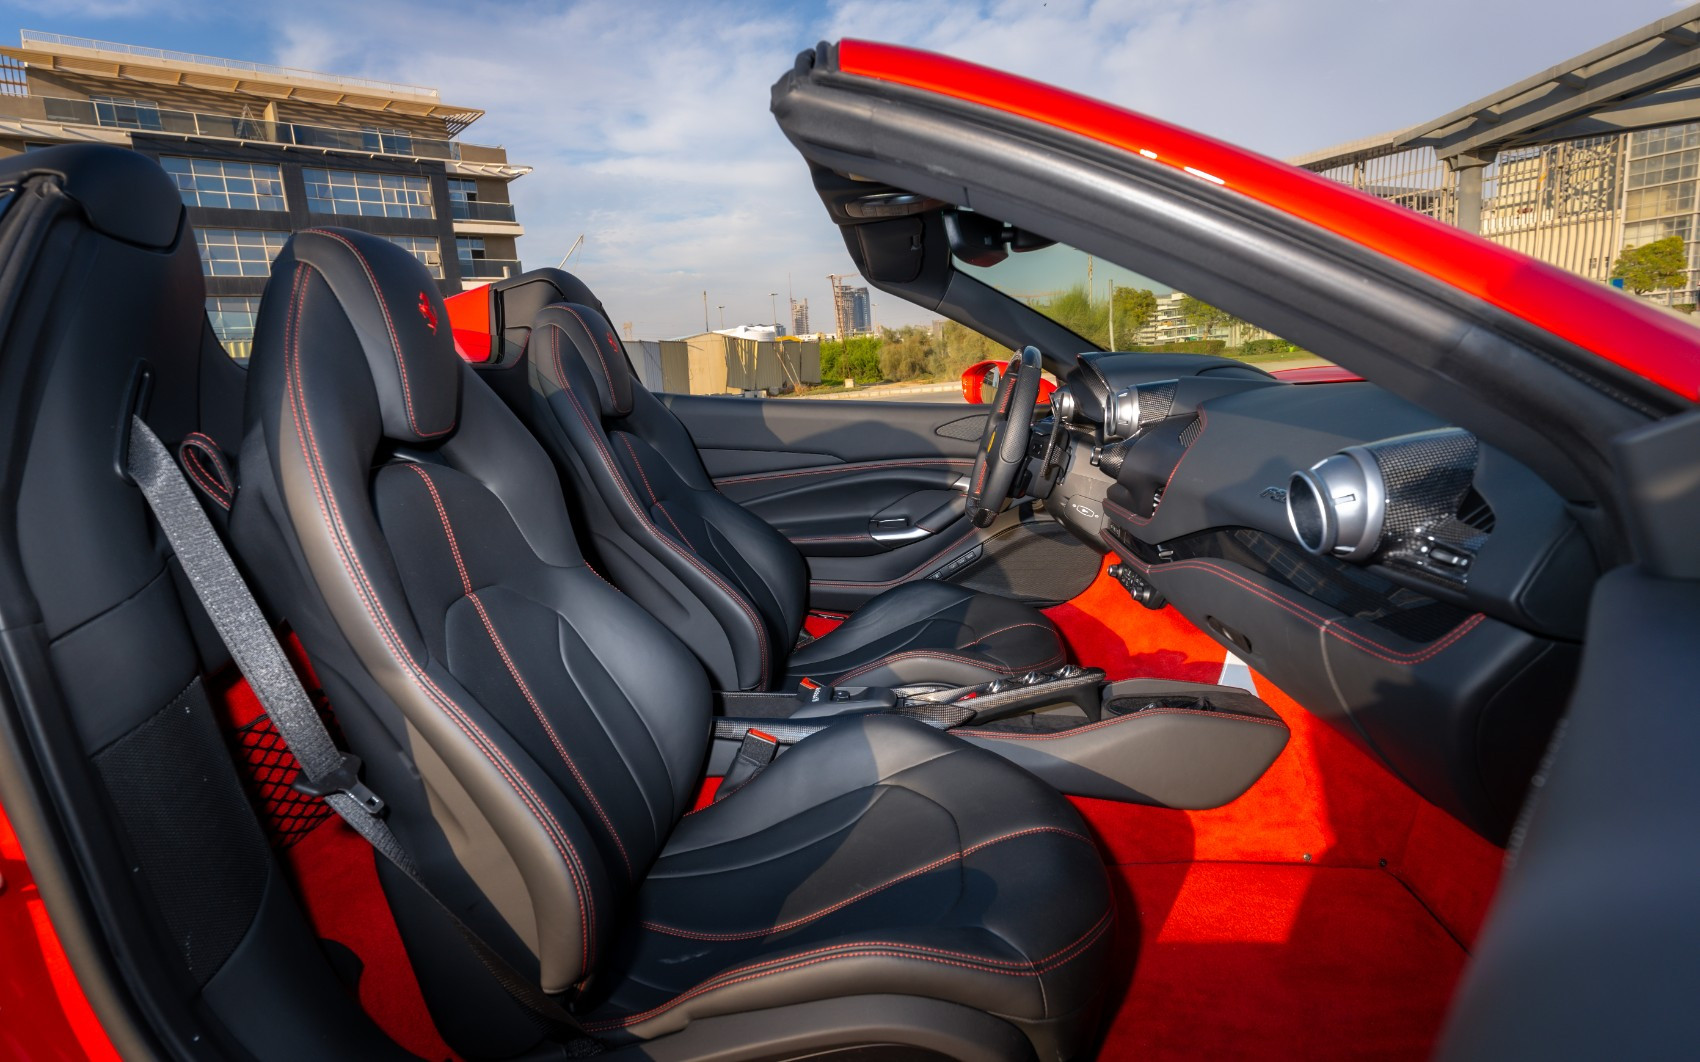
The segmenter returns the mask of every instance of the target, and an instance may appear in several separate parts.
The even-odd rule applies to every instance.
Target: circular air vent
[[[1385,545],[1407,548],[1446,522],[1457,523],[1460,507],[1470,490],[1479,452],[1475,436],[1455,427],[1412,434],[1347,448],[1290,477],[1287,500],[1288,521],[1299,543],[1311,553],[1364,561]]]
[[[1287,500],[1289,523],[1303,548],[1317,555],[1331,554],[1354,560],[1366,559],[1379,547],[1386,506],[1384,480],[1373,456],[1361,447],[1351,447],[1291,476]]]

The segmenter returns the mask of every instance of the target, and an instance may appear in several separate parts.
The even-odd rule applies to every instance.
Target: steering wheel
[[[1037,348],[1028,345],[1013,359],[999,382],[971,477],[966,500],[967,511],[976,526],[987,527],[1007,505],[1017,475],[1027,456],[1042,370],[1041,355]]]

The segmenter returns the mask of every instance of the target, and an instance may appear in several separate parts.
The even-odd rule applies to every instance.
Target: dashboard
[[[1293,385],[1239,362],[1202,355],[1090,354],[1065,378],[1037,443],[1047,510],[1083,541],[1118,555],[1134,598],[1152,607],[1171,604],[1252,667],[1382,760],[1419,792],[1495,840],[1504,839],[1574,677],[1588,594],[1599,573],[1586,538],[1561,497],[1518,461],[1368,382]]]

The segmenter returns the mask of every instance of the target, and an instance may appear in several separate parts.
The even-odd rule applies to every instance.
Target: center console
[[[1104,671],[1068,665],[963,687],[836,687],[807,684],[795,693],[720,693],[709,774],[725,774],[752,729],[783,748],[852,715],[883,714],[907,717],[953,734],[1025,767],[1066,794],[1189,809],[1216,807],[1235,799],[1263,774],[1287,742],[1288,730],[1277,714],[1254,695],[1238,688],[1157,680],[1106,681]]]

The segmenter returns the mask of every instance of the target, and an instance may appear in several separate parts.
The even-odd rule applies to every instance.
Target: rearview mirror
[[[947,238],[954,257],[970,265],[981,267],[990,267],[1004,261],[1012,250],[1020,254],[1054,245],[1056,241],[974,212],[960,209],[947,209],[941,213]]]

